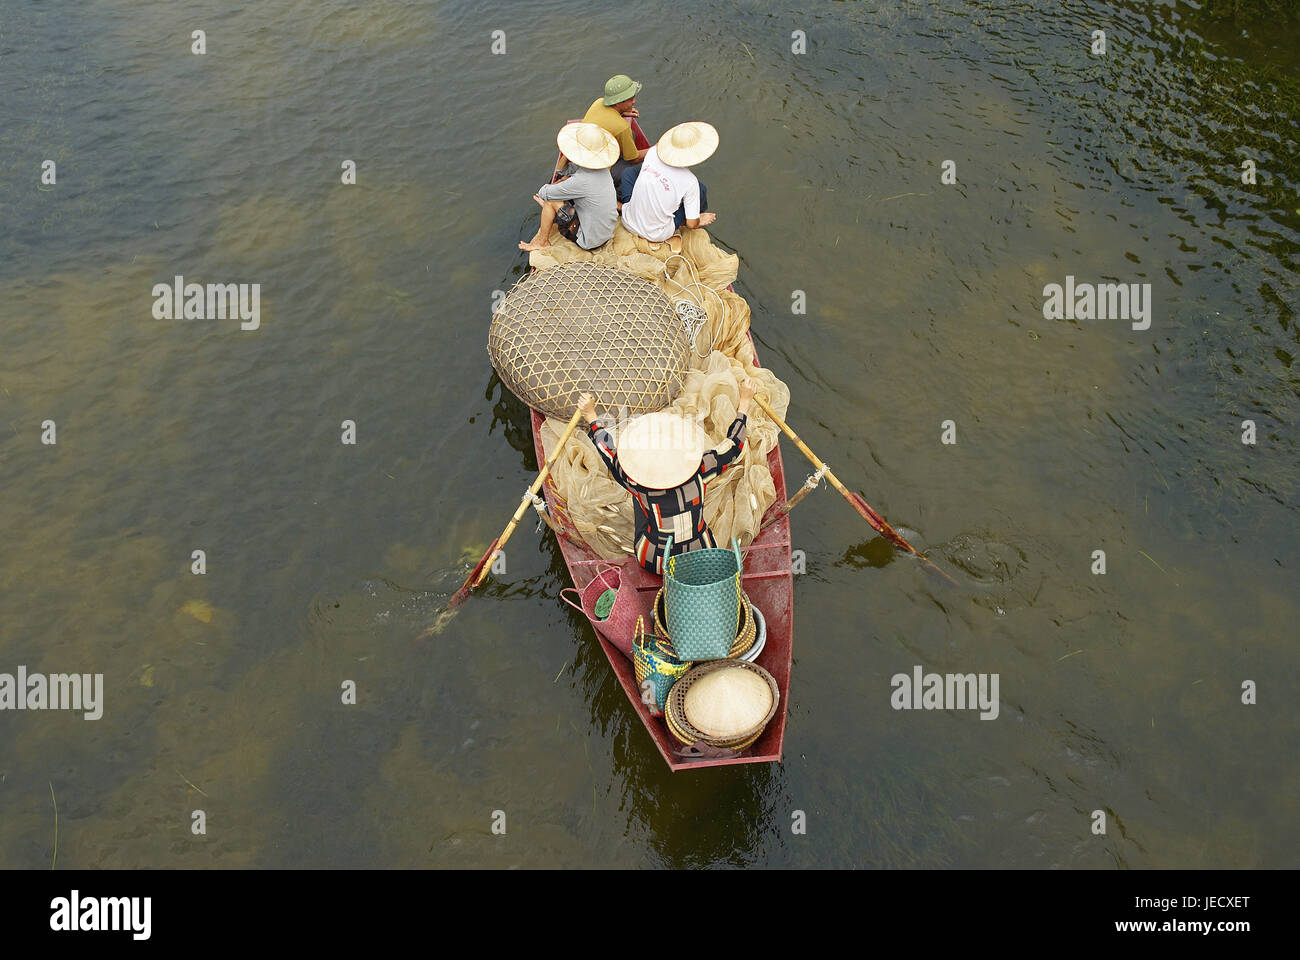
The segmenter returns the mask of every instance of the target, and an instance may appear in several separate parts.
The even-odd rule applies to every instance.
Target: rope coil
[[[540,518],[535,528],[535,533],[540,533],[544,525],[550,526],[547,510],[546,502],[543,497],[535,493],[531,489],[526,491],[521,499],[524,502],[530,502]]]
[[[721,317],[726,314],[726,306],[717,289],[708,286],[700,281],[695,266],[690,259],[680,253],[674,253],[665,260],[663,268],[665,279],[684,294],[685,298],[674,301],[674,307],[686,330],[693,354],[700,359],[707,359],[716,347],[719,331],[715,329],[708,351],[702,354],[698,351],[697,342],[699,331],[708,325],[709,320],[703,296],[692,293],[692,289],[710,292],[717,301]],[[684,285],[669,275],[669,264],[675,259],[681,259],[686,265],[691,279],[690,283]]]

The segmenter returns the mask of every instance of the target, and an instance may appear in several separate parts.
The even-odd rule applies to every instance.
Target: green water
[[[391,866],[1283,867],[1297,862],[1298,695],[1296,302],[1300,275],[1300,24],[1279,14],[1221,21],[1184,3],[743,3],[606,5],[277,0],[253,4],[7,0],[0,26],[0,670],[104,673],[104,715],[0,712],[0,867],[42,868],[61,867]],[[784,764],[668,774],[583,621],[555,599],[567,578],[557,546],[525,525],[510,542],[507,568],[434,641],[414,642],[517,503],[536,468],[525,408],[494,378],[484,350],[492,294],[520,277],[556,130],[620,71],[645,83],[637,105],[652,138],[680,119],[709,119],[722,147],[699,171],[719,218],[711,235],[738,254],[761,357],[792,387],[791,423],[833,469],[960,580],[948,588],[887,547],[829,490],[796,508],[792,536],[809,569],[795,580],[795,656]],[[930,671],[1000,674],[1001,715],[891,710],[890,677],[920,664]],[[154,320],[151,288],[180,274],[192,281],[261,283],[261,329],[226,320]],[[1043,320],[1043,287],[1069,275],[1085,281],[1152,284],[1151,329],[1116,320]],[[339,443],[342,420],[357,422],[357,445]],[[1096,28],[1108,31],[1106,55],[1088,52]],[[1257,185],[1239,182],[1245,157],[1258,164]],[[207,551],[207,574],[190,573],[192,550]],[[57,445],[39,442],[44,419],[57,422]],[[339,183],[345,159],[357,162],[356,186]],[[207,54],[190,53],[192,30],[206,31]],[[787,444],[792,484],[808,471]],[[791,314],[793,290],[807,293],[808,314]],[[207,835],[191,833],[191,811],[206,812]],[[57,162],[57,184],[40,184],[45,159]],[[957,184],[940,183],[942,161],[955,161]],[[942,421],[955,421],[957,444],[940,443]]]

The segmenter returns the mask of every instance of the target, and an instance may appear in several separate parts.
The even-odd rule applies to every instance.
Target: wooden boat
[[[792,656],[793,584],[788,516],[781,516],[761,531],[750,546],[741,549],[744,558],[743,589],[766,620],[767,640],[755,662],[774,676],[780,692],[779,709],[757,742],[735,757],[689,759],[680,752],[682,745],[670,734],[662,718],[652,717],[643,703],[635,680],[633,662],[601,635],[593,630],[630,702],[631,708],[638,714],[665,761],[674,772],[710,766],[781,761],[782,756]],[[568,517],[564,503],[548,477],[543,489],[551,516],[570,536],[557,538],[574,587],[583,590],[608,563],[586,547]],[[632,586],[647,597],[647,608],[662,585],[662,579],[643,569],[629,557],[624,561],[611,561],[619,567],[622,587]],[[779,444],[769,454],[768,461],[777,496],[764,521],[776,515],[787,494]],[[540,464],[545,461],[541,432],[545,417],[533,409],[531,415],[535,451]],[[590,442],[576,436],[572,442]]]
[[[776,714],[755,744],[733,756],[695,758],[684,754],[681,743],[669,732],[662,718],[652,717],[636,685],[633,662],[597,632],[593,630],[630,702],[666,763],[675,772],[706,767],[780,761],[782,757],[792,657],[793,591],[789,517],[779,512],[788,497],[779,443],[768,455],[768,465],[776,488],[776,498],[763,519],[770,522],[744,551],[743,589],[766,620],[767,642],[755,662],[772,674],[779,688],[780,702]],[[551,517],[568,534],[557,538],[574,587],[581,592],[609,562],[587,548],[569,518],[564,501],[548,477],[543,489]],[[662,579],[644,570],[630,558],[618,563],[622,583],[645,595],[647,608],[662,585]],[[539,464],[545,461],[541,432],[545,419],[537,410],[530,410],[535,450]],[[634,118],[632,122],[639,150],[649,145]],[[570,442],[590,442],[584,436]]]

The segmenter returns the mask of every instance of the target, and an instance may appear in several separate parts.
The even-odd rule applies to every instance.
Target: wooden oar
[[[518,506],[502,533],[491,543],[483,556],[437,618],[434,624],[423,632],[418,639],[422,639],[441,631],[456,610],[465,602],[471,591],[482,583],[496,557],[502,550],[526,511],[532,504],[532,498],[542,486],[580,419],[581,411],[576,409],[553,451]]]
[[[781,504],[777,508],[770,518],[764,522],[760,528],[760,532],[785,517],[810,493],[819,485],[820,478],[815,474],[810,476],[794,495],[789,497]]]
[[[798,448],[820,471],[824,471],[824,476],[871,526],[891,543],[914,554],[955,585],[956,581],[916,549],[899,534],[859,495],[846,489],[834,474],[762,398],[755,396],[754,400],[794,443]]]

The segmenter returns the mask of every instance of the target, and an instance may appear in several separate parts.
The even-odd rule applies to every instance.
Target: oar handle
[[[521,501],[514,514],[498,539],[496,549],[491,560],[483,566],[472,586],[477,587],[485,579],[491,564],[502,551],[507,541],[512,534],[525,512],[531,504],[531,499],[541,487],[550,473],[551,468],[558,458],[563,448],[574,431],[581,416],[581,410],[577,409],[573,414],[551,454],[544,463],[540,472]]]
[[[771,407],[768,403],[756,394],[753,399],[774,423],[795,443],[798,448],[825,476],[833,485],[843,493],[844,489],[838,480],[830,470],[775,411]]]
[[[852,496],[826,464],[816,455],[775,411],[762,399],[756,395],[753,399],[764,411],[790,438],[804,455],[821,471],[825,477],[844,497],[852,502]]]

